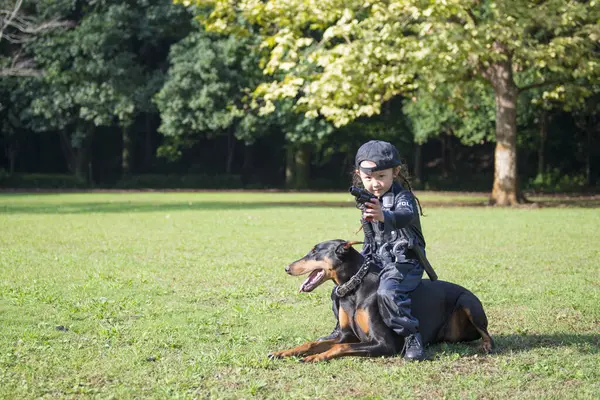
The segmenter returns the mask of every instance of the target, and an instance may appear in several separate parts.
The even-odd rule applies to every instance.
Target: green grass
[[[549,208],[427,207],[427,204],[465,202],[456,195],[422,194],[426,215],[422,220],[430,259],[441,279],[457,282],[473,291],[483,302],[497,346],[497,353],[483,357],[477,343],[433,346],[427,349],[432,361],[410,364],[398,357],[370,359],[345,358],[308,366],[292,359],[268,361],[268,352],[291,347],[330,332],[334,323],[329,300],[331,283],[310,294],[296,294],[302,278],[287,277],[283,266],[304,255],[316,242],[338,238],[358,240],[358,212],[346,194],[225,193],[0,194],[0,398],[323,398],[600,398],[600,213],[597,208]],[[477,205],[485,202],[484,196],[465,196]]]

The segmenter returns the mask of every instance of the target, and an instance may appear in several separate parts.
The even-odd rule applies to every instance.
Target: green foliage
[[[497,204],[508,205],[519,201],[516,145],[518,92],[540,87],[544,89],[542,97],[567,104],[576,103],[593,92],[586,88],[600,77],[598,50],[600,6],[596,1],[570,2],[555,0],[540,2],[506,0],[474,3],[469,0],[455,0],[440,2],[425,0],[328,1],[296,0],[282,1],[177,0],[183,3],[211,7],[212,13],[203,20],[208,29],[232,33],[258,31],[266,54],[263,63],[265,73],[272,75],[271,81],[259,85],[254,94],[263,101],[261,111],[266,113],[274,111],[276,99],[294,99],[296,109],[313,117],[321,115],[340,127],[359,117],[368,117],[380,112],[382,104],[398,95],[408,96],[418,90],[420,99],[425,91],[435,96],[446,91],[452,103],[459,104],[469,97],[462,90],[478,78],[494,91],[496,103],[496,137],[507,157],[498,157],[495,167],[493,199]],[[446,110],[437,118],[430,118],[423,124],[416,120],[419,141],[432,134],[432,129],[452,125],[464,142],[476,143],[487,137],[490,119],[485,110],[475,113],[468,126],[461,127],[457,122],[460,112]],[[430,109],[438,111],[448,106],[421,103],[409,109],[416,117]]]
[[[279,98],[298,98],[298,106],[310,114],[318,112],[341,126],[360,116],[369,116],[379,112],[381,103],[400,93],[405,93],[417,87],[433,92],[446,83],[460,84],[471,80],[475,76],[486,77],[489,66],[510,56],[517,73],[516,80],[520,85],[526,76],[529,84],[563,82],[547,88],[546,96],[560,98],[565,82],[583,84],[588,80],[598,76],[599,66],[594,52],[599,33],[596,23],[600,8],[596,2],[565,2],[558,0],[535,3],[524,1],[507,1],[474,3],[462,0],[445,2],[413,1],[321,1],[291,0],[284,3],[277,1],[239,1],[234,4],[225,0],[187,0],[183,2],[212,6],[214,11],[205,22],[209,29],[232,32],[252,26],[260,27],[264,47],[270,51],[264,63],[266,73],[276,73],[272,82],[262,85],[257,91],[267,102],[265,110],[272,109],[271,100]]]
[[[571,192],[585,192],[588,183],[586,178],[583,174],[571,175],[565,174],[557,168],[553,168],[542,174],[538,174],[535,178],[531,179],[527,182],[526,189],[541,192],[559,193],[562,192],[566,193]]]
[[[37,117],[32,126],[41,131],[71,130],[75,127],[88,126],[129,126],[137,114],[155,110],[150,98],[162,85],[164,74],[152,64],[161,62],[156,53],[169,41],[175,40],[185,32],[188,17],[183,8],[174,6],[165,0],[155,0],[133,4],[111,1],[96,2],[85,5],[85,12],[75,28],[65,31],[49,33],[32,42],[29,47],[39,66],[46,72],[42,79],[36,97],[32,99],[31,114]],[[79,128],[80,135],[89,136],[90,128]],[[75,137],[72,141],[75,147],[83,140]]]
[[[2,139],[6,142],[10,142],[17,141],[28,128],[31,120],[31,111],[29,107],[32,98],[36,94],[38,86],[32,78],[20,79],[13,77],[8,77],[0,80],[0,120],[0,129]]]
[[[442,133],[456,136],[465,144],[473,144],[482,143],[494,140],[495,132],[495,108],[493,92],[490,88],[482,85],[480,81],[475,81],[464,85],[439,85],[434,92],[420,89],[411,97],[405,100],[403,110],[410,119],[415,141],[419,143],[424,143],[432,137],[436,137]]]
[[[234,129],[238,138],[252,140],[254,129],[258,122],[255,116],[248,112],[247,96],[250,89],[254,86],[259,72],[256,67],[251,42],[247,40],[239,40],[234,37],[220,37],[197,30],[172,47],[170,57],[171,66],[164,86],[156,96],[155,101],[161,114],[162,121],[160,133],[183,144],[185,139],[197,138],[201,133],[210,138],[224,133],[230,128]]]
[[[488,77],[491,65],[509,60],[515,83],[521,90],[518,105],[518,148],[529,159],[537,149],[540,117],[547,112],[555,123],[573,118],[577,127],[553,131],[546,159],[572,177],[585,170],[590,182],[597,180],[597,102],[591,101],[598,92],[598,3],[594,1],[495,2],[395,0],[391,1],[263,1],[189,0],[175,6],[170,0],[116,1],[24,0],[23,12],[35,21],[70,20],[74,25],[36,32],[23,44],[0,43],[0,67],[10,67],[16,53],[21,64],[45,72],[40,78],[4,77],[0,80],[0,143],[6,155],[0,154],[0,166],[18,171],[64,171],[64,163],[84,177],[91,160],[99,183],[115,182],[124,169],[136,173],[186,170],[205,145],[227,151],[233,173],[254,176],[278,175],[277,179],[266,178],[271,186],[282,185],[283,171],[294,169],[280,148],[290,152],[307,148],[314,187],[322,187],[347,176],[353,153],[364,140],[379,138],[396,143],[410,163],[414,141],[425,144],[430,137],[452,134],[468,145],[494,140],[494,98]],[[424,175],[432,171],[438,155],[435,142],[423,147]],[[568,140],[571,151],[557,160],[557,146]],[[451,180],[429,174],[430,187],[437,187]],[[158,154],[179,162],[168,167],[154,156],[158,147]],[[243,149],[247,160],[241,161],[240,141],[255,147]],[[226,150],[224,134],[235,136]],[[192,22],[193,14],[210,33]],[[226,155],[214,153],[215,166]],[[462,148],[456,159],[459,164],[466,150]],[[457,188],[469,180],[456,178]],[[155,133],[161,123],[162,138]]]
[[[322,118],[307,116],[301,113],[295,111],[293,102],[289,100],[276,102],[276,111],[266,116],[261,117],[265,118],[279,129],[285,134],[286,142],[296,145],[301,144],[312,144],[317,148],[321,148],[325,142],[325,140],[333,131],[333,126]]]
[[[161,113],[162,123],[159,130],[168,140],[159,150],[159,154],[173,160],[181,155],[180,149],[192,146],[201,137],[213,138],[230,132],[234,133],[236,138],[250,145],[258,138],[276,129],[284,134],[287,142],[292,144],[309,143],[318,145],[332,130],[331,125],[319,118],[311,118],[296,114],[290,101],[278,101],[275,112],[270,115],[259,115],[252,105],[251,93],[264,78],[259,66],[258,50],[254,37],[244,38],[211,34],[199,29],[171,48],[170,58],[171,66],[165,85],[155,98],[156,103]]]

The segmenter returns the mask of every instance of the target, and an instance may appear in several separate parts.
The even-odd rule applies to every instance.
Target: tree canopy
[[[571,173],[576,184],[593,186],[597,178],[597,124],[599,11],[597,1],[472,1],[378,0],[374,1],[302,0],[191,0],[97,1],[93,2],[10,0],[0,2],[0,142],[5,151],[0,156],[0,177],[19,171],[67,170],[81,181],[113,183],[143,173],[183,172],[235,176],[228,182],[256,186],[257,180],[269,185],[303,188],[324,187],[347,178],[355,149],[363,142],[376,137],[396,143],[424,187],[462,187],[460,183],[487,179],[493,187],[490,199],[497,204],[514,204],[523,200],[520,179],[531,189],[533,179],[547,186]],[[458,170],[469,179],[452,178],[449,172]]]
[[[543,98],[563,99],[569,91],[577,91],[581,100],[592,93],[585,87],[599,78],[598,50],[600,6],[594,1],[566,2],[559,0],[538,1],[484,1],[456,0],[441,2],[414,0],[378,1],[298,0],[239,1],[232,3],[226,0],[183,0],[213,9],[205,24],[210,29],[243,35],[258,26],[264,48],[268,49],[263,71],[273,74],[273,79],[259,86],[255,92],[265,101],[263,112],[272,112],[274,99],[295,98],[298,110],[310,115],[322,115],[340,126],[362,116],[370,116],[380,111],[382,104],[397,95],[410,96],[417,89],[434,93],[441,87],[482,80],[493,89],[496,102],[496,163],[494,188],[491,201],[501,204],[512,204],[521,200],[517,178],[516,143],[516,113],[519,93],[533,88],[544,87]],[[463,90],[448,91],[450,101],[461,101],[466,96]]]

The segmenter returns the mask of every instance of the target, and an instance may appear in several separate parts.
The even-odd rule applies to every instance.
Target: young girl
[[[388,142],[372,140],[362,145],[356,153],[354,184],[361,184],[374,198],[363,207],[363,224],[369,224],[374,235],[365,234],[363,253],[364,257],[380,261],[382,268],[377,296],[380,313],[385,323],[398,334],[405,337],[404,357],[409,360],[422,360],[424,356],[423,344],[418,328],[419,322],[411,313],[411,302],[409,295],[421,282],[424,269],[413,250],[408,248],[409,239],[416,246],[420,246],[424,254],[425,244],[420,222],[421,208],[406,177],[397,149]],[[336,304],[335,288],[332,297],[336,313]],[[337,337],[337,328],[328,338]]]

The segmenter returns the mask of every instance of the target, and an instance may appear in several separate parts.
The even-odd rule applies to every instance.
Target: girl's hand
[[[384,217],[382,209],[378,199],[374,198],[369,202],[365,203],[365,209],[363,213],[363,217],[368,221],[372,221],[375,220],[380,222],[384,222]]]

